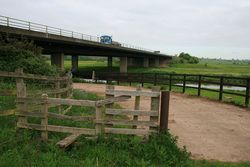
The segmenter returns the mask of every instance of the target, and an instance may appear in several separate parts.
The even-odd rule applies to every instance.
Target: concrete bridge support
[[[64,70],[64,54],[62,53],[54,53],[56,54],[52,54],[51,57],[51,63],[52,65],[56,65],[60,70]]]
[[[126,73],[127,71],[127,57],[120,57],[120,72],[122,73]]]
[[[149,67],[149,58],[148,57],[144,57],[143,60],[143,67],[147,67],[145,68]]]
[[[79,56],[77,55],[72,55],[71,64],[72,65],[71,68],[72,72],[77,72],[78,70],[78,62]]]
[[[158,57],[154,59],[154,67],[159,67],[160,65],[160,61],[159,57]]]
[[[112,57],[108,57],[107,60],[107,64],[109,72],[110,71],[112,71]]]

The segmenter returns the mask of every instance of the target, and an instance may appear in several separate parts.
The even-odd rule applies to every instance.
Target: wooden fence
[[[99,80],[106,80],[107,82],[116,81],[118,86],[120,82],[127,82],[131,84],[132,82],[141,83],[142,87],[145,83],[149,83],[155,85],[168,85],[169,91],[171,91],[173,86],[182,88],[182,92],[185,93],[187,88],[192,89],[197,89],[197,95],[200,96],[202,92],[202,90],[214,92],[218,93],[218,100],[222,100],[224,94],[228,94],[237,96],[245,98],[245,106],[249,105],[250,82],[250,78],[238,77],[221,76],[207,75],[181,74],[163,73],[165,74],[157,73],[125,73],[103,72],[95,72],[94,78],[92,77],[96,82]],[[230,91],[225,89],[225,86],[231,86],[238,87],[244,89],[244,91]],[[209,84],[218,87],[218,89],[215,89],[203,87],[203,83],[204,85]],[[79,77],[87,78],[91,79],[91,74],[85,74],[83,75]]]
[[[70,133],[70,135],[57,143],[60,147],[65,148],[76,140],[76,138],[82,135],[96,136],[100,134],[119,134],[132,135],[147,136],[153,133],[157,133],[159,128],[160,123],[159,119],[160,119],[159,109],[160,105],[160,92],[159,87],[154,87],[151,92],[147,91],[142,91],[140,87],[135,91],[114,90],[114,86],[107,85],[106,92],[106,99],[97,101],[54,98],[50,98],[45,94],[40,98],[28,98],[20,95],[17,99],[19,107],[17,127],[41,131],[41,136],[43,140],[48,140],[48,132],[57,132]],[[95,108],[95,113],[91,116],[71,116],[55,113],[49,111],[50,106],[54,106],[55,105],[87,106]],[[53,118],[65,120],[80,121],[90,121],[96,128],[86,128],[62,126],[53,125],[49,125],[48,120],[49,118]],[[135,104],[134,109],[119,109],[113,108],[115,102],[121,102],[130,99],[131,97],[135,97]],[[141,96],[146,96],[151,98],[151,110],[140,110],[140,100]],[[165,109],[160,112],[165,114],[162,122],[162,126],[161,130],[166,131],[167,129],[167,125],[166,115],[168,115],[168,106],[165,106]],[[26,107],[31,104],[40,105],[41,109],[38,111],[27,112]],[[40,124],[29,123],[27,117],[34,117],[42,119]],[[141,120],[140,117],[148,117],[148,120]],[[170,99],[164,99],[164,103]],[[130,119],[126,116],[133,116]],[[102,110],[104,105],[106,110]],[[124,117],[117,117],[118,115]]]
[[[69,73],[62,77],[56,76],[46,76],[34,74],[27,74],[23,72],[23,69],[18,69],[14,71],[16,72],[10,72],[0,71],[0,78],[14,78],[16,83],[16,92],[13,92],[13,90],[1,90],[0,92],[0,96],[15,96],[18,98],[25,98],[29,96],[30,96],[27,91],[27,87],[25,81],[27,80],[31,80],[48,82],[52,82],[54,85],[54,90],[50,90],[35,92],[37,93],[33,95],[31,95],[36,97],[39,96],[44,93],[48,94],[51,96],[57,97],[59,98],[63,95],[65,95],[65,97],[71,97],[73,88],[72,87],[72,77],[70,73]],[[16,109],[10,109],[12,110],[5,111],[0,113],[0,117],[1,116],[11,115],[15,113]],[[19,107],[21,106],[17,104],[17,110],[23,110],[23,109]],[[58,106],[58,110],[61,110],[61,106]]]

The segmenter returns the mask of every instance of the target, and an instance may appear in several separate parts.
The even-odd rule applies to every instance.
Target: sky
[[[111,35],[115,41],[126,43],[154,50],[159,50],[163,53],[174,55],[182,52],[186,52],[194,56],[210,58],[237,59],[250,59],[250,0],[156,0],[0,0],[0,6],[1,8],[0,15],[6,16],[39,23],[75,31],[91,35]]]

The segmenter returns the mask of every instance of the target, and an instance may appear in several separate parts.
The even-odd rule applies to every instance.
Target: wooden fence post
[[[160,132],[166,132],[168,129],[168,125],[169,109],[170,93],[169,91],[163,91],[161,94],[161,103],[160,118]]]
[[[246,92],[245,101],[245,105],[247,108],[249,104],[249,100],[250,86],[250,78],[247,79],[246,88]]]
[[[73,94],[72,89],[73,91],[72,84],[72,74],[73,73],[69,72],[67,74],[68,79],[67,80],[67,90],[68,88],[67,94],[67,98],[72,98],[72,92]]]
[[[160,100],[160,96],[156,97],[151,97],[151,111],[159,112],[159,108],[160,104],[159,106]],[[159,116],[150,116],[150,121],[158,122],[159,118]],[[152,87],[152,92],[160,92],[160,87],[158,86],[154,86],[156,87]],[[150,129],[156,130],[155,129],[154,127],[150,127]]]
[[[114,90],[114,85],[106,85],[106,90]],[[111,120],[113,117],[113,115],[107,114],[105,115],[105,119]],[[107,109],[108,108],[112,108],[113,106],[113,104],[108,104],[104,107]],[[106,98],[111,98],[115,96],[113,95],[107,95],[106,93]],[[105,126],[109,127],[112,127],[114,125],[111,124],[109,124]]]
[[[185,93],[186,87],[186,74],[184,74],[183,77],[183,91],[181,92]]]
[[[96,131],[96,135],[98,135],[102,133],[102,124],[99,122],[103,120],[102,117],[101,107],[100,106],[96,106],[96,126],[95,124]]]
[[[220,102],[221,101],[223,97],[223,79],[224,79],[222,75],[220,78],[220,85],[219,98]]]
[[[47,141],[48,139],[48,133],[47,129],[48,121],[48,96],[47,94],[43,94],[42,97],[43,100],[44,98],[44,104],[42,104],[42,108],[41,111],[42,112],[44,117],[41,119],[41,125],[44,126],[45,126],[45,130],[41,132],[41,137],[43,141]]]
[[[26,85],[25,84],[23,78],[16,78],[16,84],[17,94],[17,98],[23,98],[27,97]],[[21,113],[26,112],[27,110],[27,106],[26,102],[19,102],[17,105],[17,110]],[[27,123],[27,117],[25,116],[19,116],[18,118],[18,122],[23,123]],[[23,74],[23,69],[16,69],[15,71],[18,75],[22,76]]]
[[[140,108],[140,96],[135,96],[135,103],[134,108],[135,110],[139,110]],[[138,121],[138,116],[134,115],[136,116],[133,116],[133,120],[136,121]],[[137,91],[141,91],[141,87],[139,85],[136,90]],[[134,129],[138,128],[136,127],[138,126],[133,126]]]
[[[55,84],[57,92],[58,91],[59,91],[61,87],[60,82],[58,79]],[[57,105],[59,106],[56,108],[58,108],[58,112],[61,113],[62,112],[61,105]],[[56,98],[61,98],[61,94],[59,93],[57,93],[56,96]],[[56,76],[59,77],[59,75]]]
[[[202,95],[201,94],[201,75],[199,75],[198,78],[198,96]]]

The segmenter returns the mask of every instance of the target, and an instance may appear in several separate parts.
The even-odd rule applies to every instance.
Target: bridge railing
[[[13,18],[0,15],[0,25],[5,26],[23,29],[31,31],[43,32],[44,33],[56,35],[73,38],[83,40],[95,42],[100,43],[100,37],[98,36],[94,36],[76,32],[59,28],[45,25],[31,22]],[[124,43],[120,43],[121,45],[120,47],[128,48],[138,50],[151,52],[155,52],[152,50],[151,50],[136,46]]]

